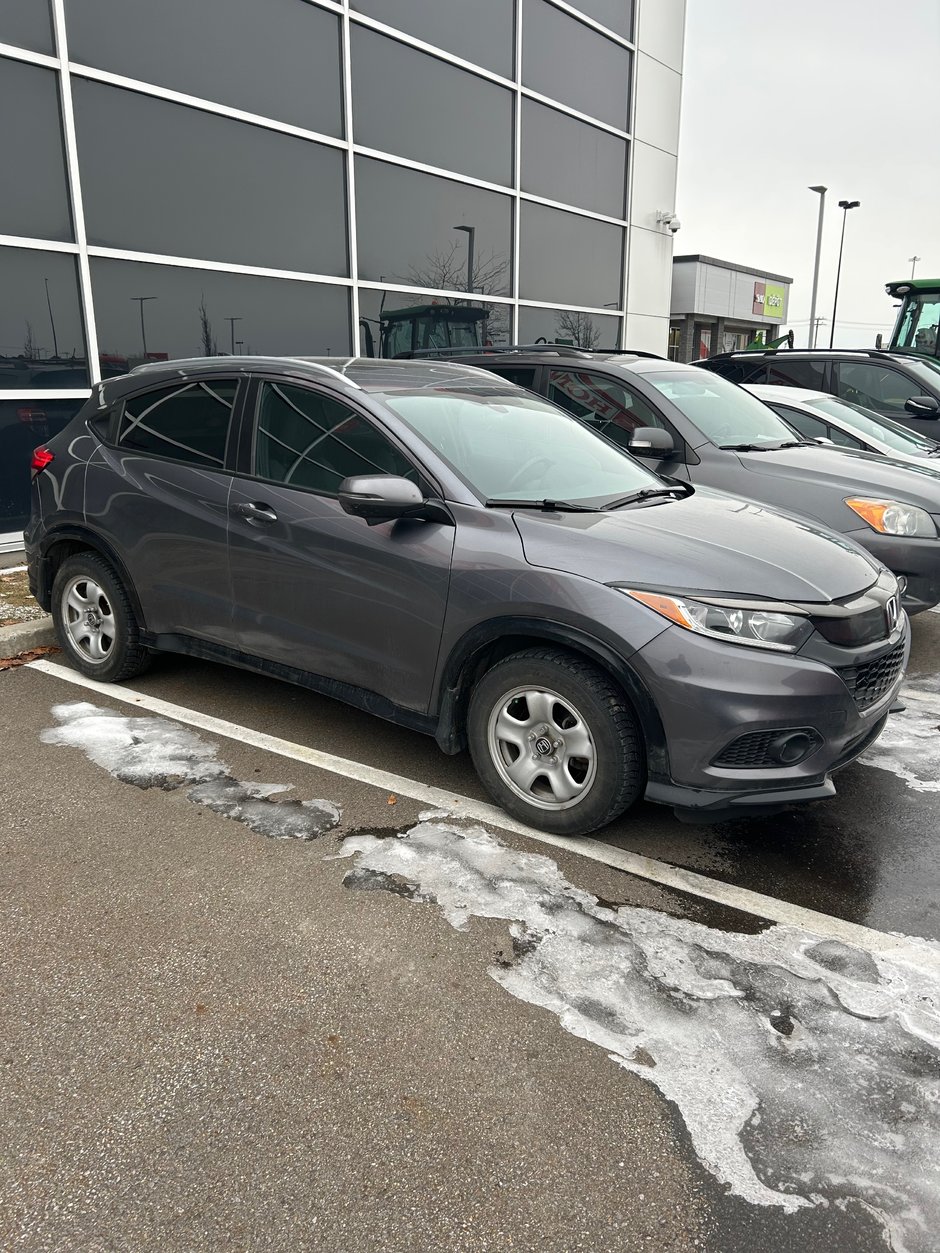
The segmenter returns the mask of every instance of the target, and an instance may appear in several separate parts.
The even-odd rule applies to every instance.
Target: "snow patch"
[[[737,1195],[755,1204],[794,1210],[810,1205],[861,1205],[877,1216],[897,1253],[929,1253],[940,1225],[940,992],[935,975],[908,962],[884,958],[796,929],[777,925],[757,935],[733,935],[629,905],[610,910],[566,880],[554,861],[540,854],[515,852],[482,830],[428,822],[389,840],[360,834],[345,840],[341,855],[357,857],[345,881],[350,887],[385,888],[419,901],[436,903],[450,924],[462,931],[475,916],[509,921],[518,959],[489,974],[515,997],[553,1012],[564,1029],[605,1049],[620,1066],[654,1084],[678,1108],[702,1163]],[[911,941],[933,960],[940,945]]]
[[[158,787],[169,791],[189,783],[188,799],[245,825],[268,838],[312,840],[339,825],[342,812],[328,800],[273,802],[270,797],[291,790],[290,785],[235,781],[225,763],[217,759],[217,747],[177,724],[159,717],[125,717],[113,711],[100,709],[85,701],[53,706],[52,713],[60,725],[43,731],[40,738],[47,744],[80,748],[88,758],[120,780],[144,789]]]
[[[893,772],[913,789],[922,792],[940,792],[940,688],[934,680],[926,679],[921,683],[902,688],[899,699],[902,703],[908,698],[907,708],[902,712],[891,714],[879,738],[859,759],[860,763]]]

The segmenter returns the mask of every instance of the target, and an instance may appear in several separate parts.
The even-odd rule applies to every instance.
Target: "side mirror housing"
[[[909,398],[905,403],[905,411],[917,417],[937,419],[940,414],[940,403],[935,397],[926,395],[917,395]]]
[[[639,427],[634,430],[628,449],[635,455],[662,458],[676,453],[674,442],[670,433],[662,428],[649,428]]]
[[[408,518],[451,522],[450,515],[442,503],[425,499],[419,487],[409,479],[392,475],[349,476],[340,483],[338,498],[342,509],[350,515],[363,518],[370,526],[397,519]]]

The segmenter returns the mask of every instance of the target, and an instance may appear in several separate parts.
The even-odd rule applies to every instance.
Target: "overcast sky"
[[[790,320],[799,344],[806,345],[819,198],[807,186],[828,186],[817,315],[831,316],[842,216],[839,199],[862,201],[847,217],[835,344],[870,346],[878,330],[890,331],[895,315],[883,283],[911,275],[910,256],[919,254],[916,276],[940,278],[940,0],[789,0],[785,3],[746,4],[740,0],[688,0],[677,211],[683,227],[676,239],[676,255],[700,253],[792,277]],[[829,322],[820,331],[819,346],[828,346]]]

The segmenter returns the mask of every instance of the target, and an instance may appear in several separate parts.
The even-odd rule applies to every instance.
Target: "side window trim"
[[[411,450],[406,448],[369,413],[344,396],[340,397],[306,379],[293,379],[282,376],[262,375],[251,377],[252,391],[246,399],[243,425],[240,437],[239,476],[255,482],[266,483],[288,490],[305,492],[322,498],[336,500],[339,493],[326,491],[304,484],[287,482],[262,476],[255,470],[260,428],[260,416],[264,386],[281,384],[307,391],[344,406],[353,414],[378,432],[401,457],[408,462],[417,475],[418,484],[426,494],[440,495],[440,489],[433,482],[424,468],[416,460]],[[340,438],[326,433],[325,438],[333,438],[355,455],[360,455]],[[388,473],[377,466],[377,473]]]

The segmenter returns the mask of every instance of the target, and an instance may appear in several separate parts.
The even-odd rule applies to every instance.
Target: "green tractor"
[[[940,345],[938,341],[938,329],[940,325],[940,279],[909,279],[886,284],[886,290],[889,296],[901,302],[895,327],[888,347],[889,351],[914,354],[940,364]]]
[[[485,346],[485,325],[490,313],[485,307],[462,304],[432,303],[382,312],[379,321],[379,357],[406,357],[416,352],[438,351],[446,353],[454,349],[477,349]],[[360,319],[365,355],[372,357],[377,356],[372,326],[368,320]]]

